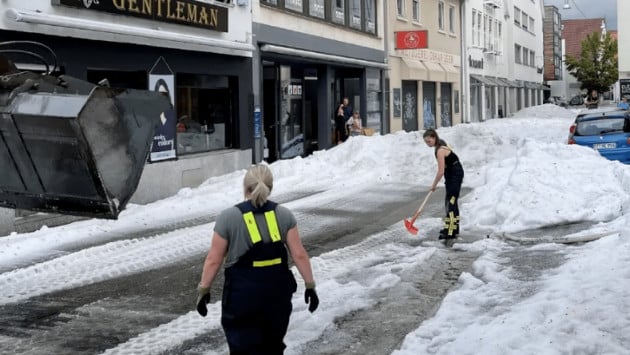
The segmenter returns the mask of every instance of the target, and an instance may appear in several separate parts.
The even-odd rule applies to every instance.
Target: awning
[[[476,84],[476,83],[471,84],[474,86],[475,85],[480,85],[482,84],[488,86],[495,86],[497,85],[494,81],[487,77],[481,75],[475,74],[471,74],[471,78],[472,78],[478,82],[480,82]]]
[[[403,80],[411,79],[409,80],[427,81],[429,80],[428,75],[428,71],[422,61],[411,59],[406,58],[402,58],[401,73]]]
[[[296,56],[304,58],[339,63],[365,67],[374,67],[384,69],[388,69],[388,64],[360,59],[345,57],[329,54],[281,46],[268,44],[264,44],[260,46],[260,50],[264,52],[269,52],[292,56]]]
[[[424,65],[426,66],[429,73],[429,80],[432,81],[440,82],[444,82],[448,81],[447,78],[445,70],[440,65],[440,64],[432,62],[424,61]]]
[[[441,63],[440,65],[442,66],[446,74],[447,81],[450,82],[458,82],[460,79],[460,70],[456,67],[450,64]]]
[[[203,51],[225,54],[245,56],[251,57],[254,49],[253,44],[189,34],[179,33],[163,30],[159,30],[117,23],[110,23],[104,22],[33,11],[10,8],[5,13],[6,17],[16,22],[20,22],[38,25],[45,25],[85,31],[102,32],[125,36],[131,36],[136,37],[136,41],[142,41],[141,38],[143,38],[166,41],[176,43],[176,48],[199,51],[203,47]],[[202,47],[199,47],[191,47],[190,44]]]
[[[512,81],[508,79],[504,78],[496,78],[495,80],[502,83],[502,86],[509,87],[509,88],[514,87],[518,87],[518,85]]]

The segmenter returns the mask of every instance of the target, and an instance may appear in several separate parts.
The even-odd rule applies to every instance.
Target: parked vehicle
[[[598,151],[600,155],[610,160],[616,160],[626,164],[630,164],[630,112],[623,110],[609,110],[595,113],[591,112],[585,112],[577,117],[575,121],[571,126],[568,144],[575,144],[590,147]]]
[[[574,106],[579,106],[584,104],[584,97],[581,95],[574,95],[569,102],[569,105]]]
[[[568,105],[567,101],[562,97],[558,96],[553,96],[549,98],[549,102],[557,105],[566,108]]]

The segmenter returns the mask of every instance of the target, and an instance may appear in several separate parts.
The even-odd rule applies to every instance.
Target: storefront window
[[[309,3],[309,14],[312,16],[317,17],[323,19],[325,18],[325,0],[310,0]]]
[[[285,0],[285,8],[288,9],[302,13],[303,11],[303,0]]]
[[[262,0],[262,3],[265,4],[276,6],[277,6],[277,0]]]
[[[299,156],[304,154],[303,109],[303,84],[301,79],[297,78],[291,78],[291,68],[283,65],[280,69],[281,92],[280,113],[280,127],[279,131],[280,137],[280,157],[284,159]]]
[[[341,24],[345,24],[345,0],[333,0],[335,5],[333,11],[332,18],[334,22]]]
[[[380,131],[382,116],[381,108],[382,106],[381,72],[379,69],[367,68],[366,71],[367,104],[366,127],[373,128],[377,131]]]
[[[225,76],[199,75],[178,73],[176,82],[177,96],[177,103],[176,107],[178,120],[177,125],[177,151],[178,155],[202,152],[227,148],[231,146],[231,136],[233,120],[233,100],[231,92],[236,90],[236,79]]]

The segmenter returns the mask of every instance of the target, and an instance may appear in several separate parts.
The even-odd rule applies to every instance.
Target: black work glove
[[[319,299],[316,292],[314,287],[310,288],[306,288],[304,295],[305,301],[305,303],[309,304],[308,310],[312,313],[313,312],[318,308],[319,303]]]
[[[207,309],[207,305],[210,301],[210,297],[209,288],[202,287],[198,286],[197,291],[198,296],[197,297],[196,304],[196,308],[199,314],[204,317],[206,316],[208,311]]]

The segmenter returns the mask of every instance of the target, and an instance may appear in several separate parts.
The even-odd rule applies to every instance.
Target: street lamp
[[[569,0],[565,0],[564,2],[563,9],[570,9],[571,7],[570,3],[569,5]]]

